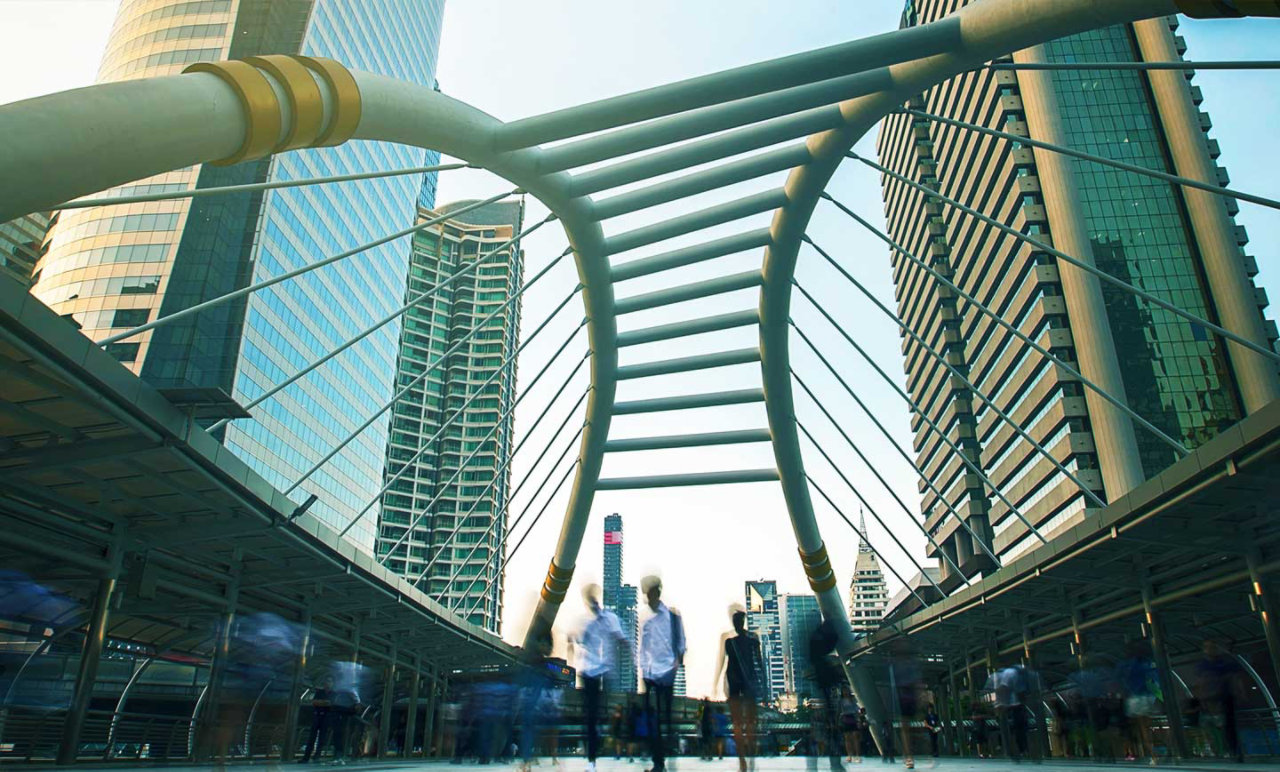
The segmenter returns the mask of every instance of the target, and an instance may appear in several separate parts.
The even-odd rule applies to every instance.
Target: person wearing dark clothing
[[[824,620],[811,633],[808,642],[809,663],[812,669],[812,679],[821,703],[811,713],[812,725],[813,759],[819,753],[819,747],[825,746],[832,770],[840,771],[844,769],[841,759],[841,745],[839,733],[840,688],[844,681],[844,675],[835,653],[838,637],[834,625],[828,620]]]
[[[651,742],[654,772],[665,769],[666,745],[671,728],[673,691],[676,674],[683,661],[686,645],[683,625],[680,615],[661,602],[662,584],[658,577],[650,576],[642,580],[642,588],[652,614],[642,628],[639,659],[645,688],[646,711],[652,702],[653,716]]]
[[[710,701],[704,698],[699,706],[699,732],[702,760],[711,760],[714,754],[713,741],[713,722],[712,707]]]
[[[307,735],[303,756],[300,763],[310,763],[313,753],[319,758],[319,749],[324,743],[326,732],[332,731],[331,716],[332,697],[331,692],[332,680],[326,676],[314,690],[311,703],[312,707],[312,723]]]
[[[933,705],[929,704],[926,708],[924,719],[924,723],[927,730],[930,744],[931,754],[935,759],[939,757],[939,736],[941,729],[941,720]]]
[[[1216,641],[1206,641],[1203,647],[1204,657],[1196,667],[1196,677],[1198,696],[1212,728],[1221,730],[1225,753],[1239,762],[1244,761],[1239,741],[1237,714],[1239,699],[1242,693],[1242,678],[1243,670],[1235,659],[1224,651]]]
[[[764,673],[763,658],[759,638],[745,628],[746,613],[739,610],[733,613],[732,619],[735,635],[725,637],[721,655],[721,662],[716,673],[724,672],[727,699],[732,719],[733,729],[740,770],[746,770],[750,759],[754,757],[756,752],[755,744],[757,736],[757,706],[762,692]]]

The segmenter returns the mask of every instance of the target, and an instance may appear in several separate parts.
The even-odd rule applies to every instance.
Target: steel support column
[[[383,688],[380,708],[377,757],[382,760],[388,757],[388,744],[391,732],[391,720],[394,709],[394,697],[397,674],[395,662],[395,651],[393,648],[390,663],[384,668],[383,677]]]
[[[57,764],[62,765],[73,764],[77,759],[83,725],[91,700],[110,616],[110,605],[118,578],[113,574],[99,580],[87,627],[72,697],[63,728],[61,740],[57,754]]]
[[[289,690],[286,697],[284,734],[281,743],[281,761],[286,762],[292,760],[297,743],[298,729],[298,721],[303,690],[303,684],[311,642],[312,616],[310,608],[304,610],[304,631]]]
[[[421,675],[419,658],[415,658],[415,664],[410,677],[409,701],[407,706],[403,746],[401,756],[406,759],[414,756],[414,747],[416,740],[416,727],[418,715],[418,702],[420,695],[420,689]]]
[[[1182,714],[1175,686],[1174,675],[1169,659],[1166,646],[1166,636],[1162,618],[1153,603],[1153,592],[1150,584],[1144,581],[1142,588],[1142,601],[1152,649],[1153,661],[1156,667],[1163,697],[1164,708],[1169,725],[1171,741],[1171,752],[1179,759],[1190,758],[1190,749],[1182,719]]]

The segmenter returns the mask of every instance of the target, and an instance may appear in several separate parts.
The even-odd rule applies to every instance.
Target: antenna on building
[[[865,516],[861,505],[859,508],[859,532],[861,536],[861,541],[859,547],[859,551],[864,552],[870,552],[869,538],[867,537],[867,533],[865,521]]]

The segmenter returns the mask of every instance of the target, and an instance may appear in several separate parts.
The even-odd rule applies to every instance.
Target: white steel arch
[[[274,57],[198,66],[190,74],[96,86],[0,107],[0,221],[139,178],[197,163],[241,161],[291,149],[360,139],[389,141],[435,149],[495,172],[541,200],[563,224],[578,263],[591,351],[591,389],[573,489],[534,621],[550,625],[570,583],[595,490],[779,479],[804,567],[826,617],[838,624],[843,652],[853,645],[847,617],[813,512],[796,426],[789,353],[790,302],[798,252],[816,204],[846,153],[872,126],[911,95],[994,58],[1064,35],[1183,11],[1203,16],[1280,15],[1280,4],[1269,0],[981,0],[938,22],[507,123],[426,87],[303,57]],[[601,481],[600,473],[614,413],[757,402],[765,403],[768,430],[627,441],[632,449],[770,441],[777,469]],[[763,388],[620,405],[615,402],[618,380],[754,361],[761,362]],[[761,271],[660,291],[622,308],[614,295],[614,283],[760,246],[764,249]],[[759,309],[618,335],[617,316],[638,304],[651,308],[759,285]],[[759,348],[621,368],[618,347],[755,324],[759,326]],[[601,221],[790,168],[785,186],[606,237]],[[609,256],[772,210],[771,228],[745,232],[611,268]],[[853,687],[875,721],[883,714],[869,673],[850,669]],[[615,188],[732,157],[736,160],[625,193],[600,196]],[[789,141],[782,149],[751,155],[747,152]],[[603,162],[608,164],[573,175],[568,170]],[[1263,347],[1247,329],[1235,331]],[[622,157],[669,146],[638,158]]]

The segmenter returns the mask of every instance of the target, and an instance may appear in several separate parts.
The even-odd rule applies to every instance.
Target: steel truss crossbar
[[[848,156],[922,193],[927,197],[936,199],[995,228],[1061,260],[1096,276],[1101,280],[1126,291],[1178,316],[1215,332],[1220,335],[1273,361],[1280,362],[1280,355],[1218,325],[1203,319],[1092,265],[1067,254],[955,200],[921,184],[917,183],[851,151]]]
[[[942,364],[951,375],[959,380],[985,403],[1021,437],[1025,440],[1072,482],[1099,507],[1105,507],[1105,502],[1075,475],[1059,462],[1015,420],[1001,409],[986,393],[979,389],[962,373],[947,361],[945,356],[935,350],[840,265],[828,254],[806,237],[806,241],[877,307],[888,318],[916,342],[928,354]],[[992,482],[993,490],[1000,499],[1044,543],[1048,542],[1039,532]],[[797,284],[803,295],[848,339],[848,335],[810,294]]]
[[[380,238],[357,247],[242,288],[102,339],[95,343],[99,346],[105,346],[193,315],[203,311],[249,295],[266,288],[418,232],[467,212],[522,192],[520,187],[466,206],[451,212]]]
[[[919,118],[960,128],[1103,165],[1182,186],[1194,188],[1229,198],[1252,203],[1274,209],[1280,209],[1280,201],[1270,198],[1246,193],[1226,187],[1178,175],[1151,169],[1062,146],[941,116],[912,108],[905,108],[899,112]]]
[[[866,535],[848,517],[833,500],[810,475],[806,473],[805,477],[808,482],[827,502],[833,509],[877,556],[883,565],[887,567],[910,594],[925,607],[930,606],[902,576],[880,552]]]
[[[508,563],[513,559],[542,516],[561,491],[574,471],[580,466],[580,459],[567,467],[564,474],[541,507],[516,545],[506,557]],[[500,540],[498,547],[486,562],[477,577],[482,576],[487,569],[489,565],[505,545],[511,529],[508,529]],[[464,619],[476,609],[484,596],[477,596],[472,603],[462,615]],[[512,528],[522,519],[532,505],[532,498],[530,502],[513,523]]]
[[[502,516],[508,509],[512,497],[508,497],[501,513],[496,513],[485,532],[447,580],[445,592],[450,592],[453,581],[457,579],[463,569],[486,539],[492,534]],[[537,498],[555,470],[564,460],[577,444],[578,440],[585,429],[585,424],[582,424],[570,439],[565,448],[555,462],[551,465],[545,478],[530,498],[531,502]],[[544,452],[550,448],[564,427],[568,425],[568,421],[576,411],[576,405],[570,412],[565,421],[544,447]],[[476,580],[488,570],[489,562],[488,560],[467,588],[462,593],[463,598],[474,585]],[[542,460],[541,455],[530,471]],[[453,603],[447,601],[446,605],[452,609]],[[497,552],[496,545],[493,553]],[[446,540],[445,544],[450,543]]]
[[[400,468],[357,516],[339,535],[345,535],[355,523],[376,503],[381,500],[386,493],[422,456],[464,412],[467,407],[481,394],[491,381],[485,381],[476,392],[464,402],[430,439],[423,443],[411,458],[402,463]],[[441,486],[441,491],[446,490],[449,485],[453,484],[483,447],[484,443],[493,437],[555,362],[557,358],[553,357],[546,362],[525,389],[499,417],[487,434],[477,442],[477,447],[462,461],[452,477]],[[567,378],[560,391],[569,384]],[[552,402],[560,395],[558,391]],[[505,366],[496,371],[501,373]],[[577,372],[576,367],[570,377]]]
[[[352,432],[292,484],[284,493],[288,495],[364,431],[411,389],[442,365],[490,320],[516,300],[529,285],[525,285],[505,302],[477,323],[471,331],[442,354],[439,359],[403,387],[378,410],[368,417],[366,421]],[[542,331],[581,289],[580,285],[572,291],[525,341],[502,364],[503,369]],[[479,263],[472,263],[473,269]]]
[[[865,508],[871,512],[875,521],[881,525],[900,550],[904,553],[924,578],[945,597],[946,594],[934,579],[912,555],[910,551],[903,545],[894,532],[848,478],[830,456],[802,423],[797,420],[797,426],[804,435]],[[926,529],[911,516],[911,520],[934,546],[942,557],[956,572],[959,577],[965,576],[950,558],[936,543]]]
[[[503,364],[499,369],[484,382],[459,410],[454,416],[461,415],[462,410],[477,396],[483,393],[483,390],[493,381],[495,376],[502,373],[509,362],[514,360],[528,343],[555,317],[564,306],[563,302],[539,327]],[[435,495],[411,521],[406,530],[404,535],[393,544],[391,548],[393,550],[399,546],[403,542],[422,519],[429,514],[431,509],[443,495],[448,485],[441,488]],[[582,322],[576,327],[554,353],[549,360],[547,367],[549,367],[551,362],[555,361],[571,342],[576,338],[578,333],[586,323]],[[413,458],[406,462],[405,469],[415,463],[425,449],[430,446],[430,443],[426,443]],[[514,454],[507,459],[509,463]],[[574,296],[570,294],[570,299]]]
[[[926,527],[916,519],[915,515],[902,500],[893,488],[850,437],[843,427],[838,424],[834,417],[803,381],[796,376],[797,382],[849,446],[862,461],[912,522],[922,533],[933,547],[967,584],[968,579],[957,565],[943,549]],[[797,419],[797,426],[867,508],[871,510],[876,519],[888,529],[874,509],[810,433],[806,427]],[[913,469],[923,478],[923,473],[917,465],[913,464]]]
[[[933,278],[971,304],[1001,327],[1007,330],[1054,364],[1062,368],[1108,402],[1125,413],[1132,419],[1170,446],[1181,455],[1188,455],[1190,451],[1139,414],[1124,402],[1100,387],[1087,378],[1074,367],[1053,354],[995,312],[930,266],[923,260],[907,251],[896,242],[865,219],[826,193],[822,196],[905,258],[925,271]]]
[[[928,488],[938,499],[944,508],[973,539],[976,544],[989,556],[998,568],[1002,564],[986,541],[977,534],[965,519],[937,487],[930,476],[926,475],[902,447],[892,433],[888,431],[847,382],[794,323],[793,327],[826,368],[873,423],[890,444],[911,468],[917,472]],[[834,425],[839,426],[797,372],[793,368],[789,373],[802,388],[820,407]],[[963,452],[954,445],[931,420],[924,416],[925,419],[954,452],[959,453],[963,456]]]
[[[463,462],[458,471],[453,478],[444,484],[433,497],[412,520],[407,527],[405,532],[389,549],[388,556],[403,543],[412,531],[421,521],[425,517],[431,513],[433,507],[444,494],[444,493],[454,481],[459,473],[465,468],[466,462]],[[585,356],[580,359],[578,363],[532,425],[529,430],[517,445],[510,455],[512,459],[518,454],[533,432],[550,410],[564,390],[581,369],[584,364],[589,358],[589,356]],[[566,349],[564,345],[548,360],[548,366],[557,360],[560,354]],[[580,405],[590,389],[587,390],[570,411],[570,416],[576,408]],[[512,494],[513,497],[524,484],[525,480],[523,479]],[[556,429],[556,435],[558,435],[560,429]],[[544,372],[548,368],[544,367]],[[528,394],[528,389],[524,392]],[[573,338],[569,338],[570,342]]]
[[[983,69],[1002,70],[1202,70],[1267,70],[1280,69],[1280,60],[1219,60],[1217,61],[1170,61],[1114,62],[1098,61],[1059,63],[1036,63],[994,62],[984,65]]]
[[[543,224],[540,222],[496,248],[478,257],[473,262],[430,289],[423,292],[398,309],[369,326],[334,349],[274,386],[244,406],[247,411],[264,402],[354,345],[385,325],[435,296],[439,290],[447,286],[496,254],[504,250]],[[515,295],[519,294],[535,283],[571,252],[571,248],[567,248],[531,279]],[[230,422],[233,418],[224,418],[212,425],[208,431],[212,432]],[[478,324],[466,337],[470,338],[479,328]],[[513,302],[514,297],[508,303]]]
[[[451,163],[428,166],[424,166],[395,170],[320,177],[297,180],[290,180],[193,189],[184,191],[113,197],[101,197],[74,201],[50,207],[53,211],[170,200],[198,198],[226,194],[251,192],[343,182],[422,174],[468,168],[479,168],[469,163]]]

